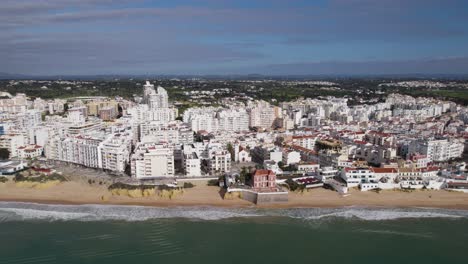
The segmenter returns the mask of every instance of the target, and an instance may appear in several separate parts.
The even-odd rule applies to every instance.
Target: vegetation
[[[305,185],[301,184],[298,183],[291,179],[289,179],[284,182],[287,184],[290,191],[303,191],[305,189]]]
[[[154,189],[156,187],[153,185],[132,185],[119,182],[111,184],[108,188],[108,190],[111,191],[115,189],[135,190],[140,190],[142,191],[150,189]]]
[[[189,182],[184,182],[183,188],[186,189],[195,187],[195,185]]]
[[[0,148],[0,160],[5,160],[9,159],[10,153],[10,151],[6,148]]]
[[[219,180],[215,179],[211,180],[210,179],[207,183],[208,186],[219,186]]]
[[[319,84],[300,82],[287,78],[258,82],[262,78],[246,80],[223,80],[212,78],[198,80],[186,79],[163,79],[151,80],[167,89],[170,98],[176,102],[180,114],[190,107],[202,106],[206,103],[213,105],[220,105],[219,100],[228,97],[238,96],[238,102],[246,101],[246,97],[268,101],[276,106],[281,102],[296,100],[301,97],[317,98],[329,96],[343,97],[347,98],[350,105],[381,102],[391,93],[398,93],[416,96],[430,96],[442,99],[449,99],[468,106],[468,93],[465,80],[438,79],[439,82],[450,84],[447,88],[386,86],[379,86],[379,84],[400,81],[409,81],[418,79],[392,78],[336,78],[331,80],[337,85],[325,87]],[[70,82],[48,81],[22,81],[12,82],[5,80],[0,80],[0,89],[12,94],[25,93],[32,98],[39,97],[46,99],[61,98],[68,98],[80,96],[98,96],[121,97],[129,99],[142,94],[144,79],[112,79],[108,76],[107,79],[84,80],[74,80]],[[227,88],[228,92],[222,92],[211,95],[209,100],[205,101],[192,98],[188,91],[214,91],[221,88]],[[311,78],[299,77],[295,80],[320,80],[331,81],[324,78]]]
[[[235,161],[235,151],[233,145],[229,142],[227,145],[227,150],[231,155],[231,161]]]
[[[8,180],[8,178],[2,176],[1,178],[0,176],[0,183],[6,183]]]
[[[250,165],[247,169],[247,167],[242,167],[241,172],[239,174],[239,178],[237,179],[240,183],[244,184],[248,184],[252,179],[252,175],[251,170],[252,172],[252,168]]]
[[[64,182],[68,180],[63,176],[57,173],[54,173],[50,175],[41,174],[38,176],[29,176],[27,177],[20,173],[16,173],[18,174],[15,174],[14,181],[16,182],[20,182],[24,181],[29,182],[35,182],[44,183],[50,181],[57,181]]]

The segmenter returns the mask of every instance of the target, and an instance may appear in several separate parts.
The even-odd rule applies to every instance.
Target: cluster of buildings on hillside
[[[130,174],[134,179],[142,180],[159,178],[216,176],[236,172],[243,166],[262,167],[268,175],[293,175],[313,177],[323,182],[327,182],[344,192],[347,188],[358,187],[363,190],[397,188],[447,188],[464,189],[466,178],[463,167],[455,168],[448,166],[447,162],[461,158],[464,152],[468,125],[468,109],[451,102],[393,94],[389,95],[385,102],[368,105],[349,106],[346,98],[309,98],[273,105],[265,101],[251,100],[244,104],[235,100],[224,100],[222,106],[213,106],[189,108],[180,116],[176,107],[170,103],[167,91],[148,82],[143,87],[143,97],[134,101],[117,98],[95,97],[82,97],[66,100],[59,99],[45,100],[40,98],[30,99],[24,94],[11,95],[3,92],[0,98],[0,148],[8,149],[11,160],[27,160],[41,158],[66,162],[108,171],[117,174]],[[316,182],[310,179],[300,179],[304,183]]]

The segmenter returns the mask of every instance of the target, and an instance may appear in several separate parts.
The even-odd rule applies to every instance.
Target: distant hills
[[[0,79],[22,79],[26,77],[27,77],[27,76],[19,74],[12,74],[8,73],[0,72]]]
[[[72,80],[102,80],[125,79],[153,79],[157,78],[166,79],[187,79],[198,78],[216,80],[314,80],[347,79],[351,78],[364,79],[443,79],[464,80],[468,79],[468,74],[397,74],[380,74],[358,75],[337,74],[331,75],[316,75],[312,74],[308,75],[277,75],[249,74],[199,75],[179,74],[181,75],[153,74],[136,75],[126,74],[128,75],[116,74],[90,75],[51,75],[47,76],[37,75],[30,75],[0,72],[0,80],[22,79],[45,80],[55,80],[59,79]]]

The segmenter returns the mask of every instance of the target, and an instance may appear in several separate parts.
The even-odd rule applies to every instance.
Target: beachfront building
[[[198,177],[202,176],[201,167],[201,160],[197,154],[198,153],[193,152],[188,154],[183,154],[183,165],[185,176],[190,177]]]
[[[130,135],[118,134],[112,134],[107,136],[103,133],[93,133],[93,134],[74,136],[63,136],[55,135],[49,138],[48,142],[45,147],[45,156],[49,159],[73,163],[92,168],[97,168],[117,172],[124,172],[129,160],[129,152],[131,148],[131,144]]]
[[[146,143],[140,143],[136,148],[134,153],[131,157],[131,174],[133,178],[140,179],[149,179],[171,177],[175,177],[174,158],[174,153],[173,149],[166,144]]]
[[[100,144],[101,166],[102,169],[111,171],[120,172],[124,172],[129,164],[130,153],[131,149],[131,138],[127,135],[117,134],[108,138]]]
[[[217,175],[225,173],[230,171],[231,167],[231,155],[228,151],[224,150],[213,150],[215,151],[210,151],[209,156],[207,160],[208,166],[207,165],[208,172],[212,175]]]
[[[101,168],[101,158],[99,146],[103,140],[102,137],[91,135],[86,136],[67,137],[55,136],[51,137],[45,149],[45,156],[49,159],[73,163],[92,168]]]
[[[377,180],[372,170],[368,168],[345,168],[340,172],[340,176],[346,183],[348,188],[349,187],[357,187],[362,183],[377,183]]]
[[[315,172],[319,170],[320,169],[320,165],[318,163],[314,162],[301,162],[297,164],[297,170],[300,172],[306,173],[311,172]]]
[[[276,175],[273,171],[269,170],[256,170],[252,177],[252,185],[253,189],[259,192],[270,191],[275,191],[276,189]]]

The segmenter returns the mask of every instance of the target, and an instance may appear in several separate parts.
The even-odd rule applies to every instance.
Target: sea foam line
[[[128,221],[143,221],[155,219],[181,218],[199,220],[218,220],[234,218],[275,217],[285,217],[305,220],[340,219],[356,219],[370,221],[395,220],[405,218],[468,218],[468,211],[460,210],[433,209],[423,208],[365,208],[357,207],[331,208],[307,208],[285,209],[226,208],[204,207],[186,207],[164,208],[141,206],[93,205],[54,205],[12,202],[0,202],[0,221],[44,220],[49,221],[105,221],[109,220]]]

